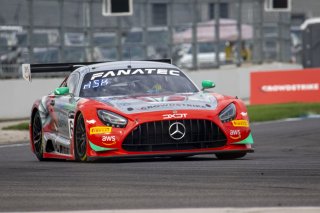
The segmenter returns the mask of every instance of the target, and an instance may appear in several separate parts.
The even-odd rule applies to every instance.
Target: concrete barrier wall
[[[51,79],[33,79],[31,84],[23,79],[5,80],[0,80],[0,87],[0,120],[8,119],[25,118],[29,117],[30,112],[33,102],[37,99],[52,92],[56,87],[58,87],[63,80],[62,78],[55,78]]]
[[[34,101],[39,98],[52,92],[57,87],[58,87],[63,80],[62,78],[53,78],[49,79],[33,79],[32,84],[22,79],[6,80],[0,80],[0,120],[23,118],[29,117],[31,108]],[[244,66],[240,68],[236,68],[233,66],[222,68],[224,69],[211,70],[193,71],[187,72],[188,76],[201,88],[201,80],[212,80],[217,84],[213,91],[223,94],[237,96],[248,103],[250,91],[250,73],[254,71],[292,69],[300,68],[300,66],[288,64],[285,65],[281,64],[266,64],[268,65],[252,66]]]
[[[258,72],[268,70],[273,70],[275,71],[280,70],[301,69],[301,65],[291,64],[271,63],[273,64],[253,65],[243,65],[242,67],[236,68],[232,65],[233,66],[226,66],[221,69],[209,70],[195,71],[187,73],[190,78],[201,88],[201,80],[211,80],[217,85],[212,91],[226,95],[237,96],[242,99],[247,103],[249,103],[250,95],[250,72]]]
[[[249,81],[250,83],[249,76],[250,72],[247,70],[219,70],[215,71],[205,71],[189,72],[188,74],[193,81],[201,88],[201,84],[202,80],[212,80],[216,84],[215,88],[210,90],[226,95],[237,96],[242,99],[247,100],[249,99],[249,92],[250,88]]]

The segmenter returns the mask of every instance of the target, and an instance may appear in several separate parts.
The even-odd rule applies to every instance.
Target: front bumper
[[[88,161],[93,161],[103,159],[117,159],[144,158],[148,158],[167,157],[174,157],[185,156],[204,155],[210,154],[227,153],[253,153],[255,149],[251,148],[247,148],[249,149],[231,150],[225,150],[199,151],[191,152],[193,151],[184,152],[180,152],[154,153],[134,154],[118,155],[98,156],[94,156],[88,157]]]
[[[88,158],[101,158],[152,157],[163,156],[211,154],[225,152],[252,152],[252,146],[253,140],[250,133],[251,133],[249,126],[235,126],[230,122],[226,123],[222,123],[216,115],[203,111],[198,111],[182,111],[188,115],[188,119],[168,119],[170,120],[161,119],[164,112],[155,112],[141,115],[137,115],[130,120],[125,128],[116,128],[114,127],[104,134],[94,134],[90,135],[90,131],[87,132],[89,143],[87,154]],[[169,138],[169,131],[171,124],[179,122],[185,126],[186,133],[183,139],[176,141]],[[97,118],[97,123],[93,125],[86,124],[89,131],[94,126],[104,126]],[[236,135],[230,135],[236,130]],[[231,136],[239,136],[236,138],[231,138]]]

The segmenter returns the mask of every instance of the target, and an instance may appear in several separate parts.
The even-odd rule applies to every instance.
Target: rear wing
[[[31,74],[38,73],[48,73],[67,72],[71,72],[80,67],[81,66],[85,66],[94,64],[99,63],[103,63],[101,62],[85,62],[81,63],[60,63],[40,64],[22,64],[22,75],[24,79],[30,82],[31,82]]]
[[[31,74],[36,73],[45,73],[68,72],[72,72],[78,68],[82,66],[86,66],[94,64],[110,62],[111,61],[104,61],[102,62],[90,62],[70,63],[59,63],[39,64],[22,64],[22,75],[24,79],[30,82],[31,82],[32,78],[31,79]],[[158,59],[156,60],[143,60],[146,61],[151,61],[158,62],[167,63],[171,64],[172,63],[171,59]]]

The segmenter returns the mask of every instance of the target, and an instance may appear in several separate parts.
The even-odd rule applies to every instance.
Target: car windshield
[[[97,97],[108,96],[131,95],[157,94],[180,93],[191,93],[198,92],[198,90],[194,85],[181,71],[174,69],[140,68],[142,69],[113,70],[86,73],[81,86],[80,97]]]

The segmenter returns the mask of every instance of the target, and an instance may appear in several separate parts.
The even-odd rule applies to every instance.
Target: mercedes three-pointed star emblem
[[[171,138],[175,140],[179,140],[181,139],[185,136],[186,130],[185,126],[181,123],[179,122],[175,122],[171,124],[169,128],[169,134]]]

